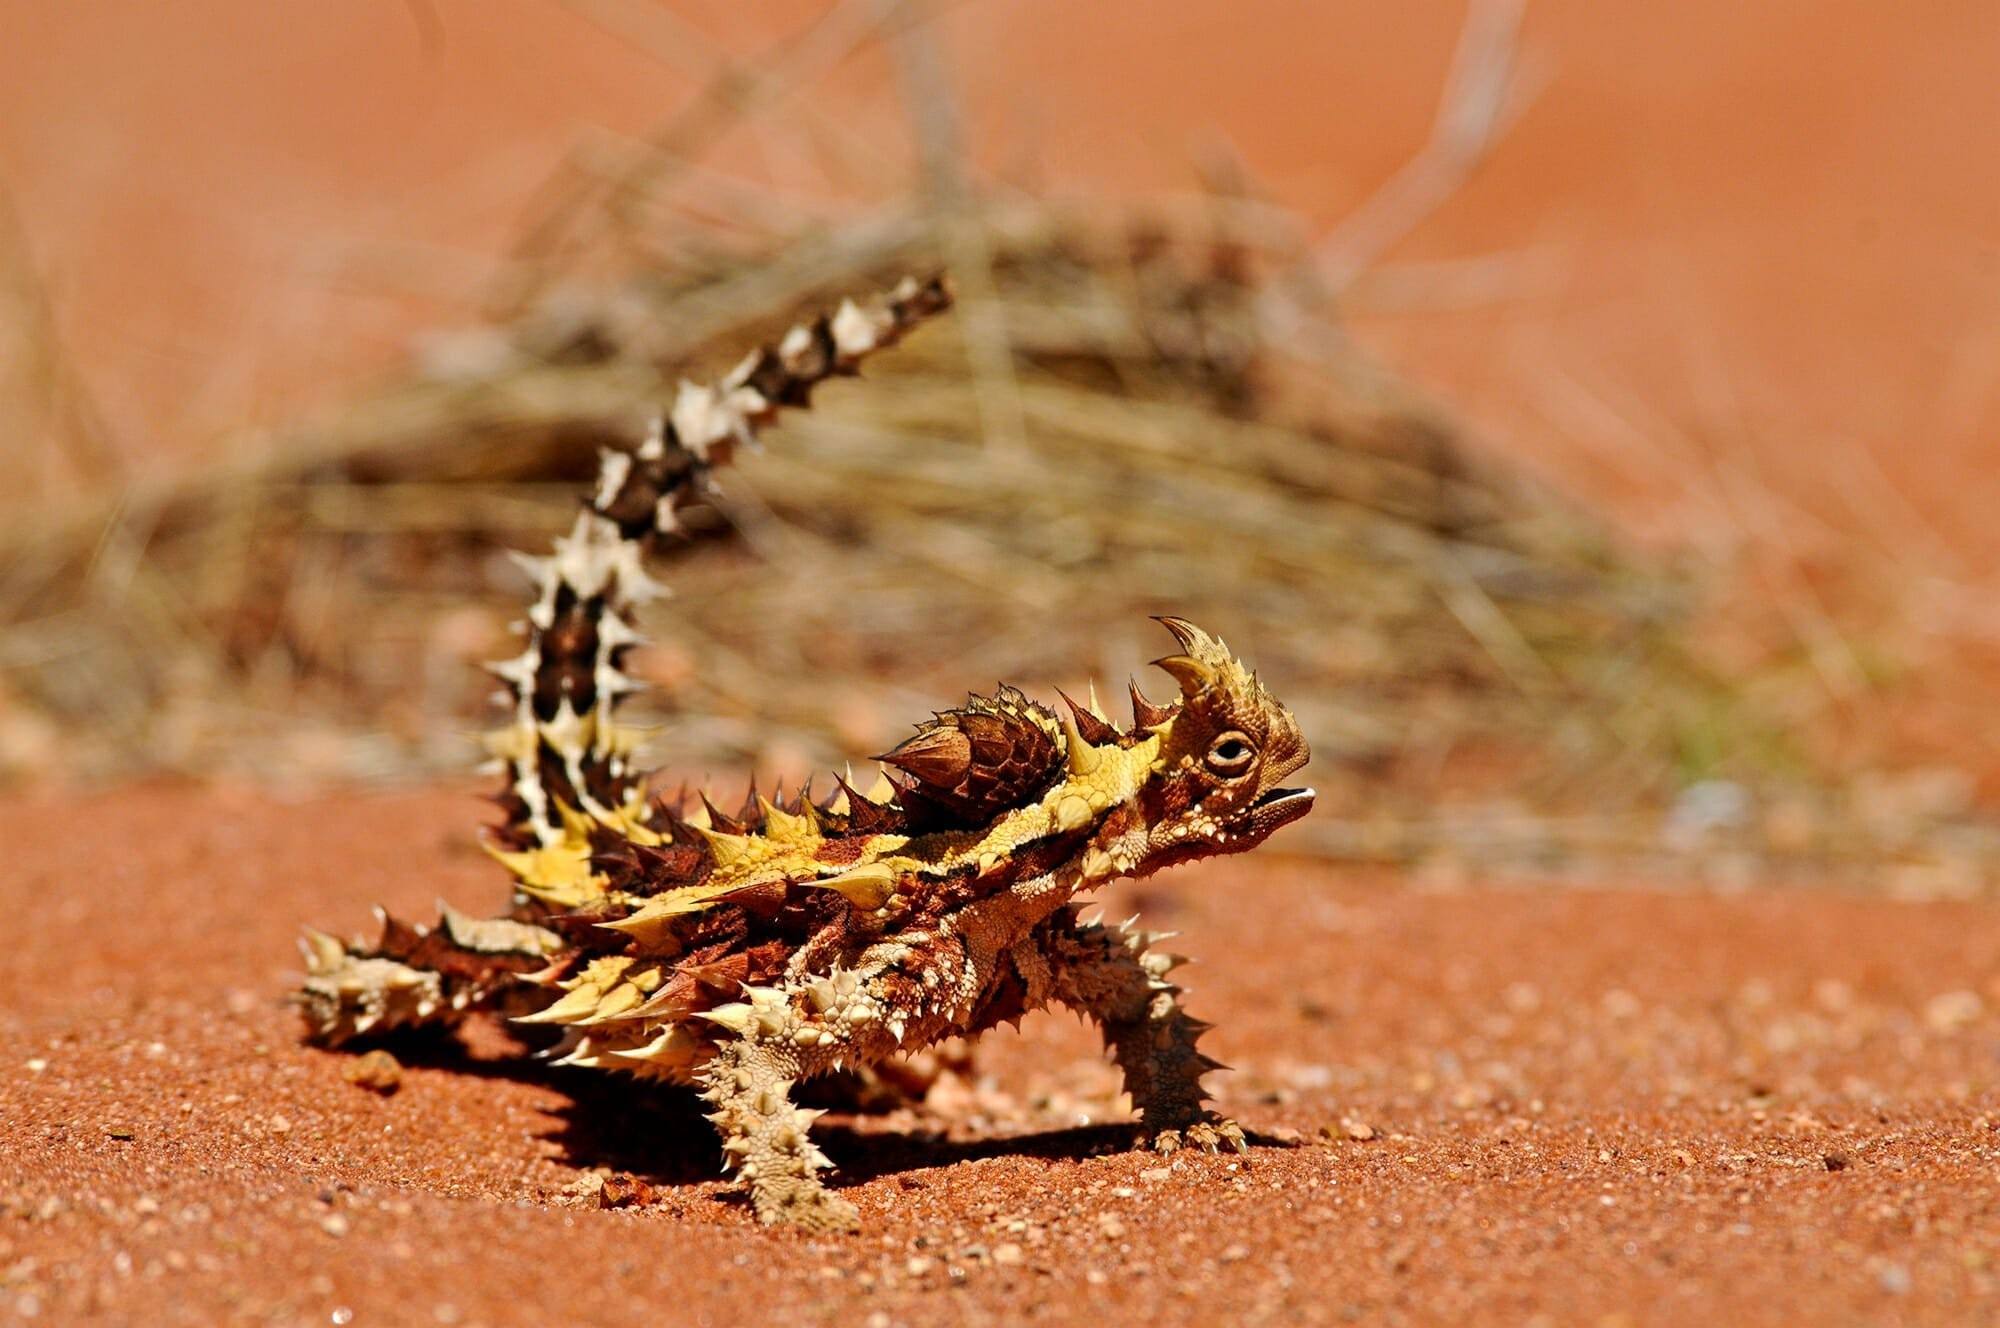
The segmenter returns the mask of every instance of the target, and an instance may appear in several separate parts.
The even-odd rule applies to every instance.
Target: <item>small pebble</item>
[[[386,1097],[398,1091],[402,1082],[402,1067],[395,1057],[384,1049],[373,1049],[348,1063],[343,1070],[343,1078],[350,1083]]]
[[[1320,1129],[1321,1136],[1329,1138],[1345,1138],[1353,1141],[1362,1142],[1372,1141],[1378,1137],[1378,1132],[1371,1124],[1351,1117],[1342,1117],[1336,1125],[1323,1125]]]
[[[601,1208],[643,1207],[653,1202],[657,1196],[653,1186],[630,1173],[615,1173],[604,1178],[597,1190],[597,1198]]]

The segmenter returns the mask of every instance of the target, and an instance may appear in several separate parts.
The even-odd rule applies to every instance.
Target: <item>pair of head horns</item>
[[[1255,686],[1255,679],[1219,640],[1183,618],[1164,616],[1155,618],[1167,628],[1182,646],[1183,653],[1168,656],[1153,662],[1177,680],[1185,700],[1192,700],[1225,682],[1246,690]],[[1101,757],[1081,725],[1095,718],[1093,713],[1064,696],[1070,712],[1061,718],[1069,767],[1074,775],[1087,775],[1095,769]],[[1140,692],[1135,681],[1130,689],[1136,727],[1153,730],[1170,719],[1174,711],[1154,704]]]

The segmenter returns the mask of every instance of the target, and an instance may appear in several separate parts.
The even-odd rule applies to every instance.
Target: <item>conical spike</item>
[[[648,1065],[656,1069],[669,1069],[691,1062],[700,1043],[684,1028],[676,1024],[668,1028],[652,1041],[639,1047],[608,1053],[614,1059]]]
[[[847,833],[852,834],[872,834],[894,830],[900,823],[898,813],[892,808],[856,791],[848,780],[838,777],[842,798],[847,802]]]
[[[1065,739],[1067,765],[1071,774],[1077,776],[1088,776],[1097,769],[1102,759],[1102,754],[1083,738],[1074,716],[1064,715],[1060,720]]]
[[[834,890],[840,893],[859,910],[872,911],[881,908],[893,895],[896,875],[893,869],[883,863],[871,863],[860,866],[833,878],[805,882],[805,884]]]
[[[1216,677],[1214,670],[1211,666],[1189,655],[1182,654],[1169,656],[1153,661],[1154,665],[1173,676],[1180,686],[1184,698],[1191,699],[1203,693],[1214,685]]]
[[[1114,726],[1097,713],[1096,699],[1093,686],[1090,705],[1086,708],[1058,687],[1057,692],[1071,713],[1075,727],[1085,741],[1095,746],[1100,746],[1115,743],[1120,735]]]
[[[803,792],[795,814],[805,827],[805,839],[822,838],[823,832],[822,808]]]
[[[718,867],[726,867],[742,859],[749,851],[753,840],[747,835],[715,830],[696,828],[708,846]]]
[[[748,828],[743,821],[719,810],[711,800],[705,789],[700,795],[701,805],[701,812],[705,814],[705,824],[695,823],[690,817],[690,824],[696,824],[697,829],[707,829],[730,835],[742,835]]]
[[[806,818],[787,811],[768,799],[760,799],[761,822],[764,834],[774,842],[793,844],[803,842],[812,837],[810,833],[811,827]]]
[[[852,772],[849,766],[845,779],[840,775],[833,776],[836,786],[833,796],[824,806],[823,810],[834,815],[844,817],[850,815],[854,806],[855,798],[850,786]]]
[[[531,645],[523,654],[505,660],[485,662],[482,667],[488,672],[509,683],[516,690],[509,698],[532,686],[535,674],[540,665],[539,648]]]
[[[606,1065],[605,1055],[587,1038],[578,1043],[575,1049],[550,1063],[556,1066],[573,1066],[585,1068],[601,1068]]]
[[[625,1018],[644,1001],[644,994],[630,982],[624,982],[603,993],[594,1010],[588,1015],[572,1022],[582,1026],[602,1024]]]
[[[346,957],[346,946],[334,936],[319,930],[307,928],[300,939],[299,946],[310,975],[317,976],[334,971]]]
[[[520,1024],[575,1023],[586,1018],[597,1009],[602,990],[593,984],[586,983],[567,993],[555,1002],[539,1011],[515,1017],[511,1022]]]
[[[702,1012],[699,1017],[709,1020],[740,1036],[746,1035],[755,1021],[755,1013],[750,1005],[743,1003],[733,1003]]]
[[[1183,651],[1211,664],[1219,664],[1231,658],[1230,652],[1222,641],[1186,619],[1169,615],[1161,615],[1154,618],[1176,638]]]
[[[1133,713],[1135,732],[1153,728],[1166,720],[1173,713],[1167,708],[1159,706],[1145,697],[1134,679],[1128,683]]]
[[[939,724],[922,731],[875,759],[894,766],[921,782],[948,788],[955,786],[963,779],[972,762],[972,744],[966,733],[954,726]]]
[[[786,811],[795,815],[801,815],[811,803],[812,777],[809,775],[792,798],[788,800],[774,795],[773,800]]]
[[[669,985],[663,987],[639,1005],[627,1012],[626,1017],[633,1020],[645,1019],[673,1023],[686,1019],[692,1011],[685,991]]]

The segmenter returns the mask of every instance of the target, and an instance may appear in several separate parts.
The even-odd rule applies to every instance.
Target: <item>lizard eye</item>
[[[1206,765],[1217,774],[1236,775],[1247,769],[1256,755],[1255,748],[1243,732],[1229,731],[1217,737],[1212,743],[1206,757]]]

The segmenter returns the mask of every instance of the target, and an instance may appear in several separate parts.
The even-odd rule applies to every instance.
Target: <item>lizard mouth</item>
[[[1280,788],[1267,791],[1228,820],[1211,826],[1205,834],[1188,834],[1184,828],[1169,828],[1163,836],[1168,842],[1155,844],[1140,874],[1144,875],[1165,867],[1222,854],[1235,854],[1254,849],[1279,829],[1311,811],[1316,795],[1312,788]]]
[[[1268,791],[1251,804],[1249,811],[1252,818],[1259,820],[1277,817],[1276,824],[1283,824],[1302,816],[1313,807],[1317,792],[1311,787],[1298,788],[1279,788]]]
[[[1315,789],[1308,788],[1279,788],[1267,791],[1244,809],[1242,813],[1227,825],[1232,848],[1247,847],[1259,843],[1277,830],[1305,815],[1314,805],[1316,794]]]

